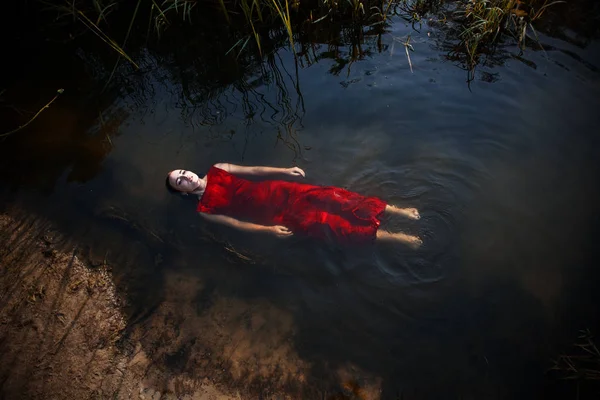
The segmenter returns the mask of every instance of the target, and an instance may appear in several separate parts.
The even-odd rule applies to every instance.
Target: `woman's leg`
[[[387,204],[384,211],[393,214],[400,215],[416,220],[420,219],[420,215],[417,209],[415,208],[399,208],[395,206]]]
[[[419,237],[405,234],[403,233],[393,233],[379,229],[377,232],[376,237],[378,241],[385,241],[389,242],[393,241],[398,242],[405,244],[414,249],[420,248],[422,241]]]

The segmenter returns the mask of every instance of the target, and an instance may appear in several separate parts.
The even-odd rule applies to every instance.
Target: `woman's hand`
[[[285,169],[285,173],[288,175],[293,176],[298,176],[305,177],[305,173],[301,168],[297,167],[291,167],[293,168],[289,168]]]
[[[291,231],[287,228],[284,226],[275,225],[277,226],[272,226],[271,225],[270,230],[276,237],[283,238],[288,237],[293,235],[292,231]]]

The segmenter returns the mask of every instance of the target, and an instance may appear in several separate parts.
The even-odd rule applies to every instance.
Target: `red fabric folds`
[[[279,180],[270,180],[255,182],[240,178],[214,166],[208,172],[205,192],[198,204],[197,211],[206,213],[225,215],[241,220],[264,225],[284,225],[296,234],[303,234],[319,239],[332,238],[340,242],[362,242],[374,239],[380,223],[380,217],[387,203],[375,197],[368,197],[336,187],[326,186],[319,186]]]

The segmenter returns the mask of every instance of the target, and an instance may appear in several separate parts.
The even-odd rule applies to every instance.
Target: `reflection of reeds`
[[[270,126],[276,140],[291,150],[299,158],[304,149],[300,144],[297,131],[301,127],[305,108],[299,80],[299,70],[296,57],[287,64],[279,53],[268,52],[264,60],[253,58],[249,52],[237,60],[241,74],[227,84],[223,81],[219,82],[201,77],[197,71],[207,74],[218,76],[219,71],[208,70],[217,62],[195,70],[187,69],[185,74],[180,74],[169,80],[169,90],[177,93],[183,117],[194,126],[211,126],[218,137],[225,138],[232,138],[236,132],[243,131],[253,123],[257,123],[261,126]],[[286,32],[278,31],[279,35],[273,39],[277,48],[286,41]],[[201,56],[205,50],[198,48],[198,52],[192,51],[195,57]],[[184,64],[176,68],[183,70],[188,66]],[[222,126],[228,117],[227,127]]]

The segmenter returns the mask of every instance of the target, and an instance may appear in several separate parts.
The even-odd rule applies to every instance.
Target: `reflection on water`
[[[13,95],[19,87],[35,94],[65,86],[64,100],[43,114],[28,130],[2,143],[0,167],[9,199],[33,211],[52,215],[62,230],[83,239],[88,248],[81,256],[109,260],[129,317],[127,337],[139,340],[158,371],[186,374],[193,379],[207,378],[254,393],[283,390],[303,398],[318,398],[341,392],[388,398],[528,398],[544,392],[544,371],[559,347],[585,325],[598,323],[593,250],[598,218],[596,113],[599,93],[597,67],[583,49],[544,35],[545,52],[530,49],[518,58],[510,47],[477,70],[479,79],[466,87],[464,72],[453,65],[435,22],[419,31],[398,20],[382,34],[361,34],[359,43],[351,43],[352,31],[340,34],[337,42],[300,40],[298,56],[275,45],[286,41],[285,35],[274,39],[263,61],[246,54],[224,56],[228,43],[213,42],[203,34],[185,46],[148,45],[137,53],[142,72],[132,73],[122,66],[106,92],[99,96],[85,73],[88,63],[73,61],[75,77],[52,65],[34,81],[18,80],[6,90],[17,107],[32,103]],[[383,227],[424,236],[425,246],[417,252],[388,245],[348,249],[295,239],[284,242],[205,225],[195,214],[194,201],[170,196],[163,188],[165,172],[181,166],[201,173],[218,161],[264,165],[301,165],[310,183],[330,184],[383,198],[396,205],[418,207],[423,217],[418,223],[387,217]],[[186,31],[173,30],[163,43],[184,43]],[[410,67],[401,42],[410,34],[413,48]]]

